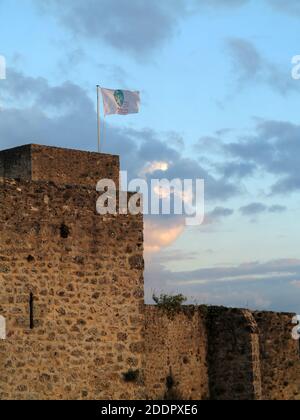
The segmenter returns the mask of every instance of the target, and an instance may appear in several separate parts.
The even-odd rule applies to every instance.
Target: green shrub
[[[172,295],[162,294],[159,296],[155,296],[157,295],[153,294],[153,299],[157,306],[164,311],[169,315],[173,315],[177,313],[181,310],[182,305],[187,301],[187,298],[181,294],[177,295]]]

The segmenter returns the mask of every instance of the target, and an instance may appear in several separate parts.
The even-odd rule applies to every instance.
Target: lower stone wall
[[[172,317],[168,316],[164,311],[152,306],[146,306],[145,319],[145,352],[144,371],[146,394],[148,399],[156,400],[171,399],[200,400],[207,399],[209,395],[208,373],[207,366],[207,339],[205,323],[205,318],[200,309],[187,307],[183,308],[181,312]]]
[[[100,216],[94,211],[98,193],[92,189],[81,187],[66,188],[47,183],[5,181],[0,187],[0,314],[6,318],[6,340],[0,340],[0,400],[55,399],[88,400],[123,399],[142,399],[144,395],[143,383],[125,380],[124,374],[132,371],[141,372],[143,357],[144,302],[143,285],[143,216],[121,215]],[[31,306],[31,293],[34,301]]]
[[[272,313],[217,307],[185,307],[172,317],[168,316],[163,310],[153,306],[145,306],[145,343],[144,366],[145,393],[149,399],[184,399],[201,400],[205,399],[220,400],[300,400],[300,363],[299,342],[291,338],[293,314]]]
[[[207,310],[208,349],[209,347],[208,360],[209,367],[210,397],[213,400],[260,400],[262,395],[261,390],[260,365],[259,358],[259,342],[257,326],[255,320],[250,311],[238,309],[230,309],[219,307],[212,307]]]
[[[300,351],[299,342],[292,339],[291,333],[294,326],[292,323],[293,314],[276,313],[266,312],[256,312],[253,314],[257,323],[259,331],[260,353],[261,372],[262,384],[262,397],[266,400],[300,400]]]

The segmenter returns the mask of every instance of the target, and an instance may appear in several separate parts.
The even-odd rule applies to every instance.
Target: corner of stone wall
[[[247,310],[237,309],[229,309],[221,307],[209,307],[207,310],[206,326],[208,337],[208,367],[210,394],[211,400],[260,400],[262,396],[261,387],[260,360],[259,353],[259,341],[257,324],[251,312]]]
[[[259,333],[262,385],[262,398],[265,400],[300,400],[300,351],[299,342],[292,338],[292,330],[295,326],[292,322],[294,314],[289,313],[261,312],[255,311],[253,315],[258,325]]]

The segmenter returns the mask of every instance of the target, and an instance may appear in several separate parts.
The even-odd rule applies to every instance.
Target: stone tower
[[[124,374],[131,369],[137,371],[142,367],[144,305],[143,282],[143,215],[111,215],[101,216],[96,213],[96,182],[102,178],[111,178],[119,185],[119,158],[115,156],[34,145],[28,145],[0,153],[0,314],[6,318],[6,340],[0,340],[0,399],[140,399],[143,395],[143,388],[139,381],[129,383],[124,380]]]

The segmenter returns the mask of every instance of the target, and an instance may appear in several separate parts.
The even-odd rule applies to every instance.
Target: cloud
[[[232,64],[233,72],[237,81],[239,90],[244,87],[248,87],[250,83],[263,84],[268,86],[273,90],[283,96],[284,96],[292,92],[298,91],[299,87],[292,78],[289,71],[282,71],[279,66],[273,63],[260,53],[251,41],[240,38],[229,38],[226,43],[229,54]]]
[[[29,77],[21,73],[11,70],[9,79],[3,81],[2,90],[7,106],[0,114],[1,147],[11,147],[33,141],[38,143],[93,150],[96,144],[95,127],[96,115],[93,102],[82,88],[68,81],[52,87],[46,79]],[[266,285],[261,294],[259,288],[260,282],[270,284],[277,294],[276,284],[284,285],[287,279],[291,282],[299,280],[299,262],[289,261],[271,262],[267,264],[255,263],[234,267],[216,267],[173,273],[165,268],[162,261],[157,262],[153,256],[151,264],[147,266],[146,278],[148,294],[150,289],[178,291],[194,296],[201,302],[242,306],[249,301],[249,305],[262,305],[271,302],[284,310],[284,304],[276,301],[277,297],[271,297]],[[207,182],[207,199],[212,202],[224,200],[238,194],[238,190],[223,177],[217,178],[208,173],[195,159],[185,157],[172,147],[172,142],[153,130],[147,129],[140,130],[112,127],[108,124],[106,137],[110,139],[105,146],[105,151],[121,154],[123,169],[128,169],[130,176],[135,176],[151,162],[155,175],[161,175],[171,179],[177,177],[189,178],[204,177]],[[225,146],[225,152],[231,154],[241,162],[252,162],[268,171],[279,172],[285,179],[289,173],[297,174],[297,151],[300,128],[292,124],[258,121],[254,136],[239,143],[230,143]],[[184,230],[183,218],[177,217],[162,217],[155,219],[146,219],[146,251],[151,252],[166,249],[178,239]],[[224,207],[216,206],[209,215],[216,220],[230,216],[234,210]],[[267,211],[279,211],[279,207],[267,207]],[[163,168],[154,162],[169,163]],[[283,296],[287,303],[289,296]],[[213,283],[215,290],[210,290]],[[252,284],[257,285],[254,290]],[[23,85],[24,89],[18,89]],[[291,301],[293,306],[293,295]]]
[[[183,233],[186,227],[185,218],[181,216],[161,216],[161,217],[145,216],[145,252],[150,256],[155,253],[157,253],[173,244]],[[234,214],[234,210],[222,207],[216,207],[205,215],[205,219],[202,225],[210,225],[219,222],[223,219],[229,217]]]
[[[203,220],[202,226],[206,226],[211,225],[218,223],[231,216],[234,214],[234,210],[232,209],[227,208],[219,206],[217,206],[212,210],[208,212],[205,213],[204,222]]]
[[[281,12],[284,12],[290,15],[295,16],[299,16],[300,14],[300,4],[298,0],[267,0],[270,5],[275,9]]]
[[[194,0],[200,5],[204,4],[203,5],[211,7],[222,7],[231,8],[240,7],[248,3],[250,1],[248,0]]]
[[[269,207],[262,203],[251,203],[250,205],[244,206],[240,208],[240,212],[245,216],[250,216],[257,215],[263,213],[269,212],[270,213],[281,213],[287,210],[285,206],[279,205],[273,205]]]
[[[10,77],[1,83],[4,108],[0,113],[1,145],[4,148],[31,142],[62,145],[66,147],[77,147],[85,140],[87,149],[93,147],[95,113],[93,104],[86,94],[84,90],[77,85],[70,82],[66,82],[58,86],[50,86],[47,80],[43,78],[32,78],[10,69],[9,71]]]
[[[280,205],[274,205],[270,207],[269,207],[268,211],[271,213],[281,213],[286,211],[288,209],[284,206]]]
[[[160,171],[164,172],[168,170],[169,166],[169,164],[168,162],[160,161],[153,161],[147,163],[140,173],[141,176],[144,176],[148,174],[152,174],[156,172]]]
[[[207,200],[217,200],[228,199],[239,194],[240,191],[238,186],[232,183],[223,176],[218,178],[215,177],[209,172],[205,169],[195,160],[190,158],[181,157],[172,161],[170,165],[168,170],[164,172],[164,176],[169,179],[174,179],[179,177],[181,179],[204,179],[205,183],[205,192]]]
[[[197,260],[198,256],[198,252],[185,252],[181,250],[177,249],[167,249],[160,253],[155,255],[155,260],[157,264],[158,261],[161,265],[162,264],[173,262],[184,261],[193,261]],[[211,253],[211,250],[207,250],[210,251]]]
[[[187,10],[194,12],[201,12],[211,10],[215,13],[219,12],[217,11],[223,12],[227,10],[231,12],[235,9],[237,9],[248,4],[250,0],[186,0]]]
[[[276,177],[277,181],[274,182],[271,188],[272,194],[288,194],[300,191],[300,178],[298,157],[300,153],[300,125],[295,124],[288,122],[267,120],[257,119],[254,133],[250,136],[238,139],[237,141],[229,143],[223,146],[225,152],[233,156],[241,162],[253,164],[256,166],[256,170],[261,170]]]
[[[248,80],[256,78],[262,70],[263,66],[263,60],[257,50],[254,46],[250,41],[239,38],[232,38],[227,40],[227,45],[234,69],[234,72],[238,75],[240,83]]]
[[[162,43],[168,40],[175,32],[179,21],[186,12],[185,2],[182,0],[176,0],[176,7],[173,0],[168,0],[160,1],[154,0],[150,1],[140,0],[64,0],[34,0],[37,6],[42,13],[54,15],[63,26],[70,30],[73,35],[96,41],[101,41],[120,51],[124,51],[137,55],[143,55],[154,50]]]
[[[188,271],[172,271],[164,266],[164,256],[158,255],[152,262],[151,273],[147,268],[146,275],[146,299],[150,304],[153,290],[157,293],[163,292],[170,293],[182,293],[189,298],[190,303],[194,302],[207,304],[224,305],[231,307],[248,307],[252,309],[266,310],[270,309],[280,311],[293,311],[299,314],[299,300],[293,289],[298,286],[300,271],[300,260],[281,259],[264,262],[250,262],[235,266],[221,266],[204,268]]]
[[[205,218],[204,223],[206,225],[212,224],[220,221],[225,218],[227,218],[233,215],[234,214],[234,210],[232,209],[222,207],[218,206],[220,207],[216,207],[211,211],[205,214]]]
[[[222,147],[222,141],[218,134],[217,136],[204,136],[200,137],[194,146],[194,150],[201,156],[203,157],[203,153],[205,150],[205,153],[211,152],[215,153],[220,151]]]
[[[166,248],[177,240],[183,232],[185,228],[184,220],[180,218],[173,217],[168,219],[164,218],[158,218],[154,219],[148,218],[145,219],[145,250],[146,254],[157,252],[161,251],[162,248]]]
[[[209,215],[213,218],[219,218],[231,216],[234,212],[234,210],[222,207],[216,207],[214,210],[209,213]]]
[[[0,113],[0,124],[2,143],[2,147],[11,147],[32,141],[43,143],[60,145],[66,147],[80,148],[84,145],[87,150],[95,150],[95,126],[96,114],[94,104],[84,89],[73,83],[68,81],[56,86],[51,86],[46,79],[27,76],[10,68],[10,77],[2,82],[3,101],[6,106]],[[117,128],[107,123],[103,147],[103,151],[122,155],[123,169],[128,170],[131,177],[136,177],[148,167],[152,170],[147,175],[149,180],[153,175],[157,178],[166,178],[171,180],[176,178],[193,180],[196,178],[205,179],[207,195],[208,200],[227,199],[238,194],[238,188],[222,177],[217,178],[209,173],[194,159],[185,157],[173,147],[169,132],[166,137],[149,128],[141,129]],[[157,162],[163,162],[163,167],[157,166]]]
[[[104,43],[120,51],[132,54],[136,57],[144,56],[152,52],[172,38],[178,29],[180,22],[191,14],[202,12],[207,9],[220,10],[236,8],[246,4],[248,0],[150,0],[84,0],[33,0],[36,6],[41,13],[54,16],[62,26],[68,29],[76,39],[82,38]]]
[[[2,83],[3,100],[6,106],[0,114],[1,148],[9,148],[31,142],[64,147],[84,149],[93,151],[96,147],[96,136],[95,129],[96,113],[93,101],[89,97],[84,89],[73,83],[67,81],[59,85],[51,86],[46,79],[29,77],[10,68],[10,77]],[[107,122],[103,144],[103,152],[121,155],[122,170],[128,170],[128,179],[137,178],[141,173],[150,184],[151,178],[184,179],[204,179],[206,183],[206,199],[210,201],[226,200],[238,194],[238,188],[222,177],[216,177],[210,174],[194,159],[185,157],[174,147],[170,137],[177,137],[176,133],[169,133],[165,136],[147,128],[138,130],[130,128],[110,126]],[[185,221],[183,217],[170,216],[146,219],[146,250],[159,250],[172,244],[178,238],[185,228]],[[220,209],[214,218],[225,216],[226,211]]]
[[[230,178],[237,178],[239,179],[247,177],[253,175],[256,169],[256,165],[254,163],[235,161],[231,162],[227,162],[223,164],[219,165],[219,170],[223,173],[225,177]]]
[[[256,215],[264,212],[267,211],[267,206],[261,203],[251,203],[250,205],[244,206],[240,208],[240,211],[243,215],[248,216]]]

